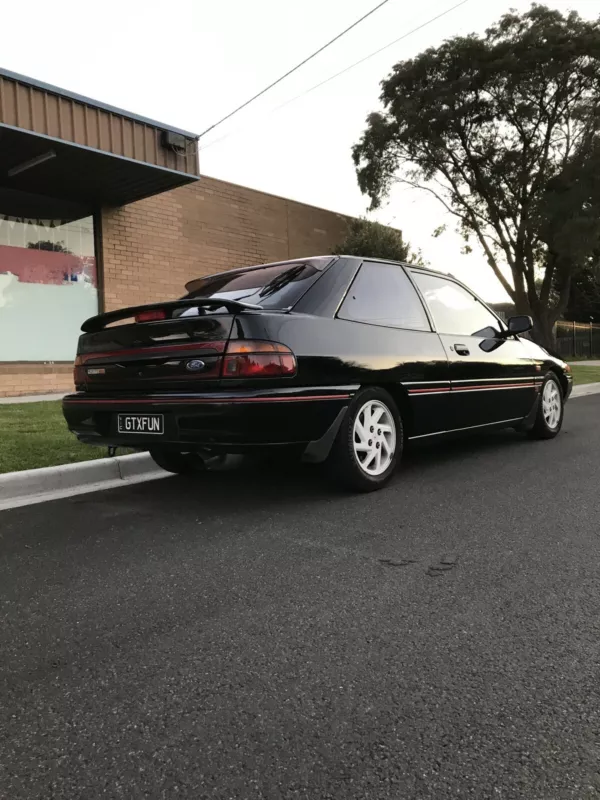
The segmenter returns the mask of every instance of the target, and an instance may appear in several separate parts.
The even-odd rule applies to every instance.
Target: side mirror
[[[533,322],[531,317],[526,315],[520,315],[509,318],[507,324],[509,335],[523,334],[529,331],[533,328]]]

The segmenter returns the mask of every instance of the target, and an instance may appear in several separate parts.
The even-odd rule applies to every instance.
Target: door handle
[[[461,344],[455,344],[454,346],[455,352],[459,355],[463,356],[467,356],[471,354],[469,350],[465,345]]]

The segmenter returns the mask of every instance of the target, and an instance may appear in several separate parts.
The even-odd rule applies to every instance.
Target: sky
[[[375,0],[180,0],[174,4],[158,0],[107,0],[93,6],[78,0],[30,1],[26,4],[4,3],[2,11],[4,32],[0,66],[154,119],[200,134],[378,4]],[[522,12],[531,5],[527,0],[470,0],[412,35],[410,31],[457,4],[461,0],[389,0],[382,8],[305,66],[233,118],[201,138],[200,169],[203,174],[350,215],[365,215],[369,201],[359,192],[350,149],[361,136],[368,113],[379,108],[379,85],[398,61],[409,58],[451,36],[482,31],[512,7]],[[506,300],[506,296],[477,249],[472,255],[461,255],[462,240],[454,231],[454,223],[435,199],[413,189],[397,190],[375,218],[401,229],[405,237],[435,269],[454,273],[490,302]],[[600,0],[547,0],[546,4],[566,12],[572,8],[588,19],[600,13]],[[408,33],[404,39],[313,92],[306,90]],[[445,223],[449,230],[435,240],[434,230]]]

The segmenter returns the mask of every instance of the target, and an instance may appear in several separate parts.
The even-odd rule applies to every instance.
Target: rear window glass
[[[328,258],[272,265],[241,271],[234,271],[199,279],[188,284],[189,298],[210,297],[244,301],[265,308],[283,309],[294,306],[332,260]]]

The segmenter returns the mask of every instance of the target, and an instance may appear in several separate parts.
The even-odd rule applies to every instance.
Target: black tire
[[[533,427],[527,432],[529,437],[533,439],[551,439],[557,436],[562,427],[564,414],[564,397],[562,388],[559,379],[554,373],[550,372],[545,377],[541,387],[538,408],[535,421]],[[544,404],[545,393],[548,385],[552,385],[558,391],[555,395],[557,401],[559,405],[559,411],[558,420],[552,425],[549,424],[548,411]]]
[[[390,480],[401,458],[404,438],[402,420],[396,404],[388,392],[378,387],[362,389],[354,396],[342,423],[327,462],[332,477],[345,488],[359,492],[370,492],[383,488]],[[355,449],[355,421],[369,401],[377,401],[387,410],[393,422],[395,437],[395,446],[391,460],[385,471],[377,475],[369,474],[361,464]],[[377,438],[377,430],[372,431]]]
[[[227,456],[217,456],[210,458],[206,458],[199,453],[191,452],[182,452],[159,449],[150,449],[150,454],[156,464],[164,470],[176,474],[191,474],[217,468],[223,464]]]

